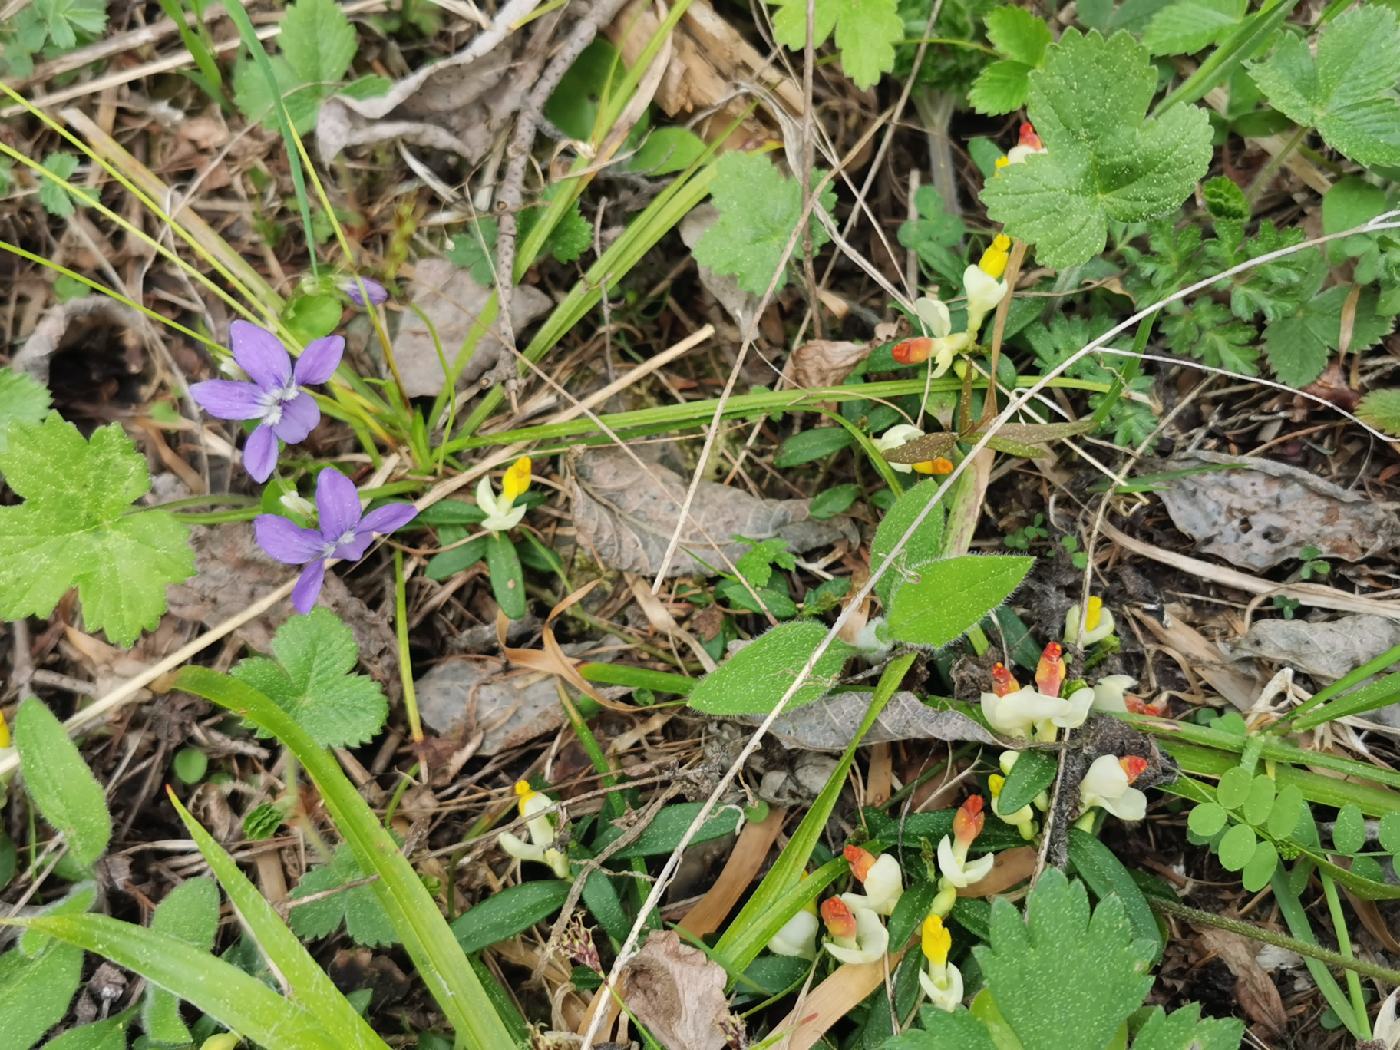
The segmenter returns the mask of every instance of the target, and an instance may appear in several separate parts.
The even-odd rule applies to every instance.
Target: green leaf
[[[1043,68],[1031,73],[1028,112],[1048,152],[1034,155],[987,180],[981,195],[992,220],[1005,224],[1007,234],[1033,242],[1040,262],[1061,269],[1088,261],[1105,247],[1109,221],[1140,222],[1174,212],[1205,173],[1211,157],[1211,136],[1205,113],[1196,106],[1176,105],[1154,120],[1145,117],[1158,82],[1147,51],[1122,31],[1106,40],[1095,30],[1085,35],[1072,28],[1046,50]]]
[[[1058,754],[1054,752],[1029,749],[1021,752],[1011,772],[1007,777],[998,800],[998,809],[1007,813],[1013,813],[1030,803],[1053,782],[1059,767]]]
[[[430,558],[424,567],[424,573],[427,578],[434,580],[444,580],[471,567],[484,558],[486,554],[489,536],[479,536],[461,545],[439,553]]]
[[[1229,828],[1219,842],[1218,851],[1222,866],[1228,871],[1239,872],[1245,868],[1254,854],[1258,845],[1254,830],[1246,824],[1236,824]]]
[[[999,60],[989,64],[981,70],[968,92],[968,102],[976,112],[986,115],[999,115],[1013,112],[1023,107],[1029,92],[1029,77],[1033,67],[1014,60]]]
[[[1257,892],[1268,885],[1278,864],[1279,856],[1273,843],[1262,839],[1256,846],[1249,859],[1241,871],[1241,883],[1248,892]]]
[[[1380,845],[1388,852],[1395,854],[1400,854],[1400,812],[1392,811],[1381,817],[1378,832]]]
[[[1242,814],[1245,820],[1253,825],[1258,826],[1265,823],[1272,809],[1275,798],[1275,782],[1271,777],[1261,774],[1255,776],[1250,786],[1249,792],[1242,806]]]
[[[1225,809],[1215,802],[1204,802],[1195,806],[1188,815],[1188,830],[1203,839],[1210,839],[1222,831],[1228,822],[1228,815]]]
[[[287,304],[282,313],[283,319],[291,332],[303,343],[329,336],[339,324],[343,311],[341,301],[334,295],[326,294],[296,295]]]
[[[301,83],[333,87],[344,77],[356,52],[357,40],[354,28],[334,0],[297,0],[285,11],[278,40],[281,53]]]
[[[176,778],[182,783],[189,785],[195,784],[203,779],[208,769],[208,755],[201,749],[193,746],[182,748],[173,756],[171,765]]]
[[[784,469],[823,459],[854,444],[854,437],[841,426],[815,428],[799,431],[782,442],[774,458],[774,466]]]
[[[12,425],[32,425],[40,423],[49,410],[50,396],[46,387],[26,374],[0,367],[0,454],[7,448],[7,434]]]
[[[1279,791],[1267,821],[1266,828],[1267,832],[1276,839],[1292,838],[1307,805],[1298,786],[1289,784]]]
[[[918,218],[901,223],[897,236],[901,246],[914,251],[922,263],[952,284],[960,284],[965,262],[958,247],[966,233],[966,226],[958,215],[947,211],[941,196],[935,187],[923,185],[915,193],[914,201]]]
[[[1123,903],[1127,919],[1136,937],[1154,946],[1154,959],[1160,955],[1165,945],[1156,918],[1135,879],[1113,852],[1096,837],[1072,826],[1069,833],[1069,856],[1076,872],[1100,900],[1115,898]]]
[[[77,45],[79,32],[92,36],[100,34],[105,27],[107,21],[105,0],[34,0],[35,11],[44,19],[49,39],[54,47],[61,51],[69,51]]]
[[[1153,55],[1192,54],[1220,41],[1238,25],[1243,18],[1246,6],[1245,0],[1178,0],[1159,11],[1153,16],[1141,40]]]
[[[663,807],[640,834],[634,840],[614,854],[614,858],[623,859],[671,854],[702,807],[702,803],[678,803]],[[713,812],[690,839],[692,845],[729,835],[737,829],[741,813],[737,807],[727,806]],[[628,829],[615,825],[608,825],[593,844],[594,851],[599,852]]]
[[[46,1032],[64,1018],[81,981],[83,952],[69,944],[51,944],[35,958],[30,958],[16,949],[0,954],[0,1016],[4,1022],[3,1033],[5,1050],[25,1050],[36,1045]]]
[[[494,251],[498,235],[498,224],[495,218],[486,216],[469,225],[465,231],[451,239],[447,257],[454,266],[468,270],[472,278],[480,285],[488,288],[494,285],[495,278],[494,263]]]
[[[116,965],[134,971],[156,985],[189,1002],[224,1025],[252,1041],[284,1050],[338,1050],[337,1044],[326,1036],[318,1019],[271,988],[236,967],[171,936],[101,915],[35,917],[24,924],[31,929],[104,957]]]
[[[727,153],[717,161],[712,193],[719,216],[693,248],[695,261],[716,273],[735,277],[742,290],[762,296],[778,273],[777,289],[787,282],[785,253],[802,214],[802,187],[795,179],[783,176],[768,158],[759,154]],[[814,213],[809,222],[814,250],[825,244],[829,237]],[[829,212],[835,205],[835,194],[828,189],[817,205]],[[792,255],[800,255],[804,239],[799,233]]]
[[[642,146],[629,158],[624,166],[626,171],[651,177],[655,177],[682,171],[698,160],[705,153],[705,143],[690,129],[677,126],[668,126],[654,129],[650,132]]]
[[[1330,353],[1340,347],[1343,307],[1352,288],[1345,284],[1327,289],[1302,303],[1293,316],[1270,323],[1264,331],[1265,353],[1278,379],[1291,386],[1300,387],[1313,383],[1324,370]],[[1364,291],[1355,306],[1350,349],[1355,353],[1374,346],[1394,328],[1395,318],[1378,312],[1375,292]]]
[[[1027,1050],[1063,1050],[1068,1047],[1107,1047],[1122,1022],[1140,1005],[1153,980],[1140,972],[1153,955],[1153,943],[1134,939],[1121,900],[1111,897],[1101,901],[1091,914],[1085,887],[1052,868],[1044,872],[1027,899],[1025,919],[1009,901],[1000,897],[992,904],[989,945],[973,948],[999,1012]]]
[[[31,697],[21,704],[15,718],[14,733],[25,789],[34,805],[47,822],[65,835],[69,857],[86,869],[103,854],[111,837],[112,825],[103,789],[91,772],[63,726],[40,700]]]
[[[900,580],[892,595],[889,617],[890,634],[897,640],[925,646],[941,647],[955,640],[1001,604],[1019,585],[1034,563],[1035,558],[1009,555],[964,556],[921,563],[911,567],[908,578]]]
[[[513,543],[505,533],[491,532],[488,538],[486,549],[487,566],[493,592],[502,613],[512,620],[518,620],[526,614],[527,606],[522,567]]]
[[[826,626],[816,621],[797,621],[778,625],[733,654],[698,683],[687,699],[688,705],[701,712],[714,715],[767,714],[775,708],[827,634]],[[853,649],[838,639],[834,639],[786,706],[788,712],[821,698],[836,682]]]
[[[921,1016],[923,1028],[906,1031],[881,1045],[880,1050],[1004,1050],[993,1038],[985,1024],[966,1009],[959,1008],[949,1013],[926,1006]]]
[[[18,506],[0,507],[0,619],[47,616],[68,589],[77,585],[87,629],[101,629],[115,645],[130,646],[142,629],[153,628],[166,607],[165,587],[193,575],[195,562],[188,541],[188,527],[166,510],[145,510],[129,513],[132,504],[151,488],[146,463],[117,423],[103,426],[85,441],[77,428],[51,413],[41,424],[10,427],[8,445],[0,454],[0,469],[12,489],[26,501]]]
[[[59,218],[67,218],[74,214],[75,206],[72,197],[64,186],[46,177],[40,176],[39,189],[39,201],[46,211]],[[65,151],[52,153],[44,158],[43,167],[62,180],[70,180],[78,166],[78,157]]]
[[[258,657],[241,660],[231,674],[264,693],[299,723],[323,747],[348,747],[367,743],[380,731],[388,714],[387,699],[377,683],[367,676],[353,673],[359,653],[352,631],[326,608],[314,608],[310,614],[289,617],[276,632],[271,645],[276,660]]]
[[[809,509],[810,517],[819,520],[826,520],[848,510],[860,493],[859,485],[851,484],[842,484],[823,489],[812,498]]]
[[[1277,47],[1266,61],[1248,64],[1249,74],[1274,107],[1300,126],[1316,128],[1328,145],[1363,165],[1400,165],[1400,102],[1394,89],[1400,74],[1400,25],[1394,12],[1380,4],[1362,4],[1340,15],[1319,33],[1315,58],[1304,37],[1281,32]]]
[[[131,1023],[128,1015],[113,1018],[72,1028],[46,1044],[46,1050],[127,1050],[126,1032]]]
[[[563,880],[535,880],[511,887],[488,896],[452,922],[452,929],[463,950],[469,953],[480,951],[494,944],[523,932],[557,912],[567,900],[571,884]]]
[[[1050,29],[1044,21],[1026,9],[1014,6],[1001,6],[986,14],[985,23],[988,38],[997,51],[1004,56],[1031,67],[1038,66],[1052,40]]]
[[[1253,782],[1253,775],[1241,767],[1236,766],[1227,770],[1221,775],[1217,789],[1217,802],[1228,810],[1238,810],[1247,798]]]
[[[371,887],[366,884],[367,876],[356,863],[355,854],[343,843],[335,851],[330,862],[307,871],[290,894],[292,900],[325,894],[318,900],[292,907],[289,913],[291,929],[303,938],[321,938],[334,933],[343,923],[349,936],[358,944],[369,947],[385,946],[397,941],[394,927]]]
[[[940,505],[932,510],[913,534],[876,585],[876,594],[888,611],[890,597],[897,584],[911,576],[911,567],[938,558],[942,553],[945,513]],[[938,479],[927,479],[905,490],[896,500],[880,521],[871,544],[870,569],[872,575],[891,556],[891,552],[923,508],[934,498],[941,484]]]
[[[276,86],[275,96],[264,72],[254,60],[242,59],[236,64],[233,80],[235,102],[244,116],[270,130],[279,130],[280,125],[276,112],[276,98],[280,97],[294,129],[304,135],[312,130],[322,97],[320,90],[301,81],[283,56],[275,55],[268,60]]]
[[[1167,1015],[1161,1006],[1154,1007],[1132,1043],[1133,1050],[1237,1050],[1243,1038],[1244,1022],[1234,1018],[1214,1018],[1200,1019],[1200,1004],[1191,1003]]]
[[[215,883],[207,878],[194,878],[181,883],[163,899],[154,912],[150,926],[153,931],[168,935],[204,952],[212,951],[218,926],[219,896]],[[170,993],[152,985],[147,991],[142,1011],[142,1025],[148,1037],[158,1043],[186,1044],[192,1040],[192,1036],[180,1016],[178,1000]]]
[[[774,39],[793,50],[804,50],[807,39],[807,13],[809,1],[813,6],[813,21],[811,35],[814,46],[819,47],[834,33],[843,71],[861,89],[869,88],[877,83],[882,75],[894,68],[895,45],[904,39],[904,23],[898,13],[897,0],[774,0],[777,10],[773,17]]]
[[[1202,187],[1202,197],[1211,216],[1216,219],[1242,222],[1250,217],[1251,211],[1249,202],[1244,192],[1236,182],[1226,176],[1219,176],[1206,181]]]
[[[1359,852],[1365,846],[1365,820],[1360,808],[1353,803],[1348,803],[1339,810],[1332,831],[1333,844],[1338,852],[1349,855]]]

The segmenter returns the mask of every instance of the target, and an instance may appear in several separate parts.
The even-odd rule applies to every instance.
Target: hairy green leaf
[[[7,433],[12,425],[38,424],[48,412],[50,401],[48,389],[27,374],[0,368],[0,453],[7,447]]]
[[[860,88],[869,88],[894,67],[895,47],[904,37],[904,24],[898,13],[898,0],[773,0],[778,8],[773,17],[774,35],[778,42],[794,50],[804,50],[807,39],[807,9],[810,1],[813,8],[812,38],[814,46],[819,47],[834,33],[843,71]]]
[[[30,1050],[48,1030],[64,1018],[81,981],[83,951],[69,944],[51,943],[34,959],[16,949],[0,954],[0,1017],[3,1021],[4,1047],[8,1050]]]
[[[1192,54],[1220,41],[1239,24],[1245,14],[1246,0],[1178,0],[1155,13],[1142,39],[1145,45],[1155,55]]]
[[[776,706],[827,634],[826,626],[816,621],[798,621],[779,625],[754,640],[731,656],[699,682],[687,699],[689,706],[704,713],[722,715],[756,714],[765,715]],[[817,700],[834,685],[852,649],[837,638],[825,651],[785,708],[790,711]]]
[[[103,854],[111,837],[112,826],[104,792],[61,723],[39,699],[31,698],[22,703],[15,718],[14,736],[26,792],[44,819],[65,835],[70,857],[82,867],[88,867]]]
[[[988,556],[967,555],[910,565],[907,578],[901,578],[892,593],[889,617],[890,633],[899,641],[940,648],[955,640],[1001,604],[1019,585],[1035,561],[1032,557],[1001,555]]]
[[[194,878],[179,884],[156,907],[150,926],[154,931],[174,937],[195,948],[208,952],[212,950],[218,925],[219,895],[215,883],[209,878]],[[187,1044],[192,1038],[179,1013],[179,1002],[171,993],[153,985],[148,988],[142,1012],[142,1021],[145,1032],[156,1043]]]
[[[330,862],[307,871],[290,895],[293,901],[316,895],[320,899],[292,906],[289,915],[291,928],[302,938],[320,938],[335,932],[343,923],[349,936],[358,944],[372,948],[394,943],[397,939],[394,927],[357,863],[353,852],[344,844],[336,849]]]

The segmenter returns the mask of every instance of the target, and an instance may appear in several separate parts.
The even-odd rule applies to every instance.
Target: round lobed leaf
[[[1275,802],[1276,785],[1272,778],[1266,775],[1256,775],[1251,784],[1249,792],[1243,804],[1242,811],[1245,820],[1256,826],[1264,824],[1271,812]]]
[[[1355,803],[1348,803],[1339,811],[1332,830],[1332,841],[1337,851],[1349,855],[1355,854],[1365,846],[1365,820],[1361,810]]]

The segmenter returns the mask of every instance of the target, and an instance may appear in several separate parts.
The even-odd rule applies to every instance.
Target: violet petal
[[[295,610],[302,614],[309,613],[314,606],[322,588],[325,572],[325,561],[319,558],[304,567],[292,591],[292,603]]]
[[[272,428],[266,425],[260,425],[250,435],[245,445],[243,460],[245,469],[252,478],[259,482],[265,482],[274,470],[278,454],[278,439]]]
[[[254,519],[255,538],[260,547],[273,559],[286,564],[298,565],[321,559],[323,555],[324,542],[317,530],[300,527],[287,518],[273,514],[261,514]]]
[[[327,467],[321,471],[317,479],[316,502],[318,511],[320,532],[326,541],[334,543],[345,533],[354,531],[361,518],[361,509],[355,484],[333,467]]]
[[[258,386],[265,390],[283,389],[290,379],[292,370],[291,359],[283,343],[271,332],[244,320],[235,320],[230,327],[230,339],[235,360]]]
[[[193,384],[190,388],[191,395],[204,411],[219,419],[232,420],[261,419],[266,410],[261,390],[255,383],[227,380],[208,380]]]
[[[343,336],[330,336],[310,341],[294,365],[293,375],[297,383],[303,385],[316,385],[324,383],[330,379],[341,359],[346,344]]]
[[[305,439],[319,421],[320,413],[314,397],[302,391],[290,401],[283,403],[281,420],[271,426],[277,437],[289,445],[298,443]]]
[[[406,525],[417,516],[417,509],[408,503],[391,503],[372,510],[365,515],[357,527],[357,532],[366,532],[383,535],[391,533]]]
[[[374,538],[372,533],[357,530],[351,534],[353,538],[345,543],[339,544],[334,548],[333,557],[352,562],[357,561],[363,557]]]
[[[362,277],[357,280],[352,277],[341,286],[353,304],[362,308],[366,306],[366,294],[369,303],[376,306],[381,305],[389,299],[388,292],[382,284],[370,278]],[[364,295],[360,290],[363,283]]]

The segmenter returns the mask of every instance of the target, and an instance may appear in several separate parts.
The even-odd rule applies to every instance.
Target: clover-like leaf
[[[1400,103],[1395,90],[1400,74],[1400,22],[1394,12],[1380,4],[1362,4],[1340,15],[1318,35],[1315,57],[1303,37],[1282,33],[1277,46],[1267,60],[1250,64],[1249,73],[1274,108],[1301,126],[1316,128],[1328,145],[1363,165],[1400,165]]]
[[[1151,942],[1134,939],[1120,899],[1106,898],[1091,912],[1084,884],[1067,880],[1061,871],[1047,870],[1028,897],[1024,918],[1005,897],[992,903],[989,944],[973,949],[999,1011],[1026,1050],[1062,1050],[1067,1047],[1107,1047],[1121,1024],[1140,1006],[1153,981],[1144,971],[1154,953]]]
[[[231,670],[233,676],[256,688],[292,715],[320,745],[328,747],[353,746],[367,742],[379,731],[387,717],[387,701],[378,684],[368,676],[352,673],[359,653],[351,630],[326,608],[315,608],[307,615],[290,617],[277,631],[271,645],[277,660],[258,657],[242,660]]]
[[[129,646],[143,629],[153,628],[166,607],[165,588],[194,574],[188,527],[167,511],[131,507],[151,487],[145,461],[117,423],[101,427],[88,439],[54,412],[40,424],[7,427],[7,445],[0,453],[0,473],[24,503],[0,508],[0,620],[48,615],[68,589],[77,586],[87,629],[102,630],[113,644]]]
[[[991,218],[1004,224],[1009,234],[1033,242],[1040,262],[1061,269],[1088,261],[1105,247],[1109,221],[1137,222],[1174,212],[1206,171],[1211,155],[1210,129],[1205,113],[1196,106],[1176,105],[1154,120],[1145,117],[1158,82],[1147,51],[1123,31],[1105,40],[1096,30],[1085,34],[1072,29],[1046,51],[1043,68],[1030,73],[1028,113],[1047,150],[1006,168],[986,182],[981,195]]]

